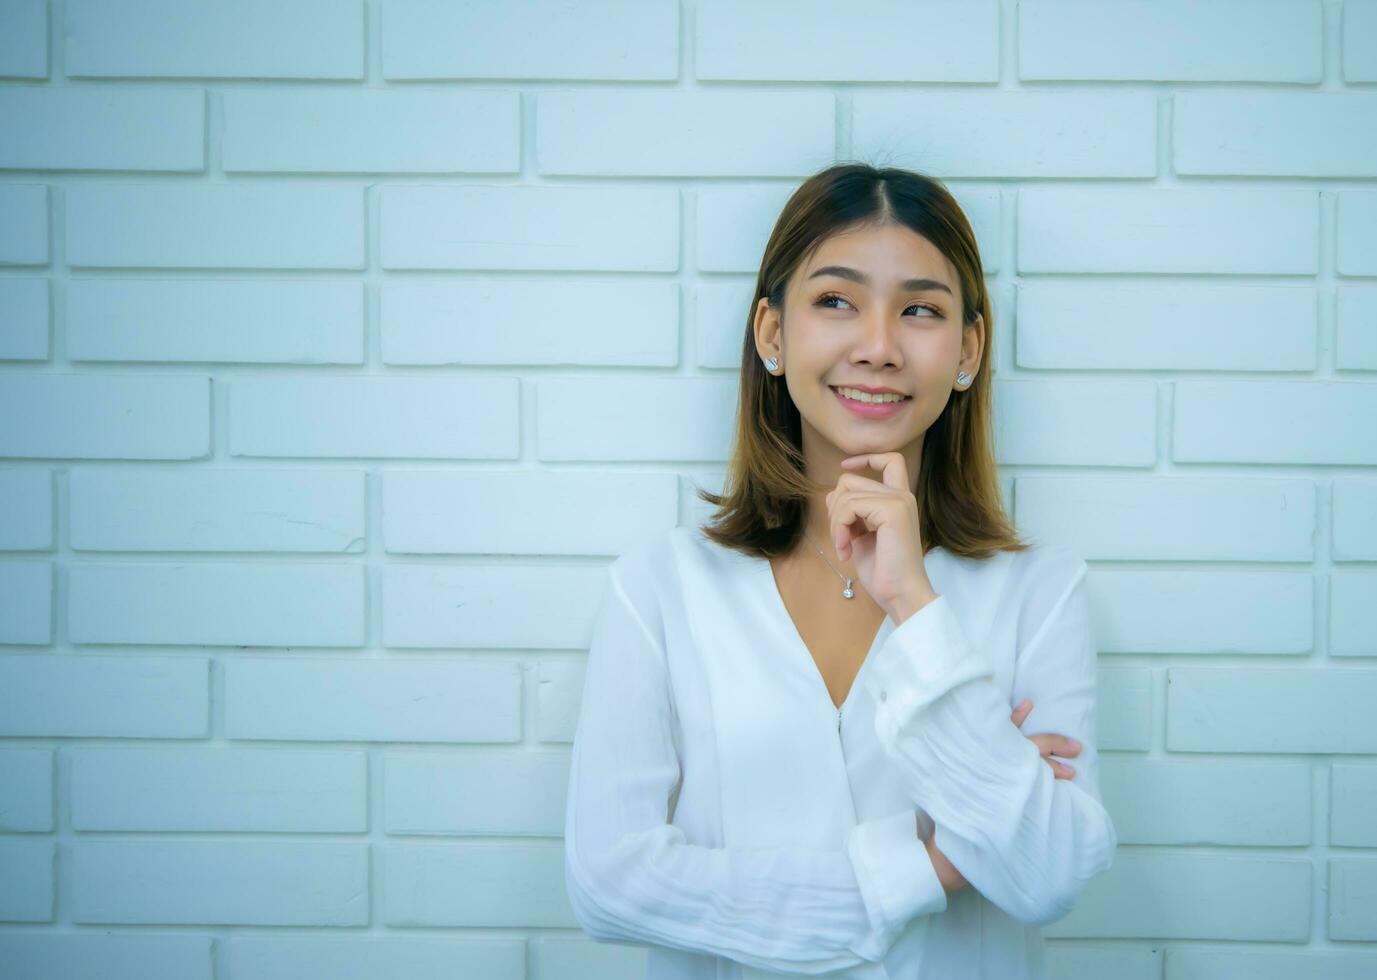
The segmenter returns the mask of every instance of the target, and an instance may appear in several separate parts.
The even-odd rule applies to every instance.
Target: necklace
[[[805,535],[818,551],[819,554],[827,564],[844,581],[844,587],[842,592],[842,596],[847,599],[852,599],[855,593],[852,587],[854,579],[849,578],[838,571],[826,557],[822,549],[818,547],[809,534],[805,531]]]

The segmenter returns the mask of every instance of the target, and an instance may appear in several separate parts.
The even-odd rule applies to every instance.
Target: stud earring
[[[778,359],[772,356],[764,362],[768,371],[773,372],[778,369],[779,364]]]
[[[966,371],[960,371],[957,376],[957,383],[963,385],[970,383],[971,377]]]

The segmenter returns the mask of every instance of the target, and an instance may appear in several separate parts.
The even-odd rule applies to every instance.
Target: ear
[[[766,298],[762,297],[756,305],[753,326],[756,350],[762,362],[772,356],[777,358],[782,362],[782,337],[780,327],[780,318],[777,312],[771,309]]]
[[[974,376],[977,372],[982,362],[985,339],[985,327],[982,313],[977,315],[975,320],[968,324],[964,325],[962,333],[962,346],[961,369]]]

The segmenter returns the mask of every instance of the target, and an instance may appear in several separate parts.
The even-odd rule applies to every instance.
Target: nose
[[[860,320],[859,333],[854,348],[854,354],[857,359],[872,364],[897,364],[899,351],[898,332],[902,325],[894,322],[886,316],[878,314]]]

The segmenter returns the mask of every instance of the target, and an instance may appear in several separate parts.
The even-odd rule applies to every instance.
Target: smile
[[[896,401],[880,402],[863,402],[843,395],[839,389],[831,388],[835,396],[842,405],[856,415],[867,418],[887,418],[899,413],[912,399],[910,395]]]

